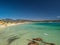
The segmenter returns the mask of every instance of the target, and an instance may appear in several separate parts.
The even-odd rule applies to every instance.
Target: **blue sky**
[[[19,19],[28,19],[35,20],[39,20],[52,19],[60,19],[60,1],[58,0],[0,0],[0,19],[6,18]]]

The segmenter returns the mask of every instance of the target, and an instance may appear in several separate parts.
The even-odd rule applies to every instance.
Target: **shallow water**
[[[7,45],[8,43],[8,39],[10,39],[12,37],[16,36],[18,39],[15,40],[10,43],[10,45],[27,45],[29,41],[28,39],[30,39],[38,37],[42,38],[45,42],[54,43],[56,44],[54,45],[60,45],[60,34],[59,36],[60,32],[60,23],[55,23],[57,22],[53,23],[46,23],[48,22],[42,23],[37,22],[33,23],[25,24],[13,26],[1,29],[0,30],[0,45]],[[43,45],[41,42],[40,45]]]

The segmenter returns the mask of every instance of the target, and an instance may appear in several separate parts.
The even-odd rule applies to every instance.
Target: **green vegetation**
[[[60,20],[28,20],[16,19],[17,20],[11,19],[1,19],[0,22],[0,24],[9,23],[19,23],[30,22],[60,22]]]

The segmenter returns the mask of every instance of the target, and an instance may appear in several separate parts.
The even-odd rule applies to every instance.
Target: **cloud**
[[[60,16],[57,16],[57,18],[60,18]]]

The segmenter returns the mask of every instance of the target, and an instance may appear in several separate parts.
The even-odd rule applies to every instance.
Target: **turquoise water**
[[[35,38],[41,37],[39,38],[42,38],[45,42],[54,43],[56,44],[54,45],[60,45],[60,23],[58,22],[59,23],[54,22],[56,23],[46,23],[48,22],[43,23],[35,22],[36,23],[31,23],[27,24],[17,25],[5,28],[1,29],[0,30],[0,45],[7,45],[8,43],[8,39],[10,39],[12,37],[16,36],[18,39],[15,40],[10,43],[9,45],[27,45],[29,41],[28,39],[32,40],[30,39]],[[43,44],[39,42],[41,44],[39,45],[43,45]]]

